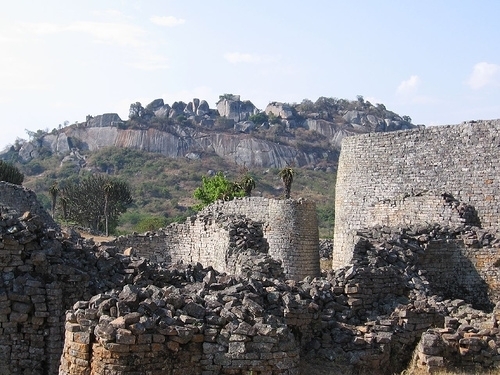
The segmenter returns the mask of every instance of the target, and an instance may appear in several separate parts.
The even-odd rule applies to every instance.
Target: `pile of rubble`
[[[301,362],[308,361],[341,364],[347,371],[364,369],[374,373],[401,372],[414,357],[414,365],[431,371],[440,367],[455,366],[470,369],[477,366],[488,368],[500,366],[500,305],[490,310],[480,304],[490,295],[487,291],[475,301],[467,290],[463,296],[454,294],[456,289],[447,289],[435,282],[437,276],[429,263],[429,249],[438,244],[449,246],[458,240],[479,251],[483,247],[496,248],[500,246],[497,236],[474,227],[447,228],[435,225],[402,229],[381,227],[359,231],[352,264],[317,278],[308,277],[300,281],[285,280],[280,262],[270,257],[258,225],[247,220],[221,219],[221,225],[228,225],[234,236],[228,260],[238,272],[234,276],[197,263],[155,263],[135,255],[132,248],[124,253],[110,243],[98,244],[52,226],[35,213],[21,213],[2,207],[0,215],[0,373],[53,374],[112,373],[118,375],[134,373],[233,374],[261,373],[276,374],[298,374]]]
[[[444,369],[465,371],[467,373],[472,373],[489,368],[498,368],[500,364],[500,332],[499,328],[500,316],[500,303],[496,304],[492,314],[488,314],[474,309],[460,301],[454,301],[454,307],[445,318],[444,328],[433,328],[424,332],[416,349],[414,360],[412,365],[417,368],[425,369],[431,373]]]

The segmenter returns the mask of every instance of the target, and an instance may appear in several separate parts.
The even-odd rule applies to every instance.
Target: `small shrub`
[[[166,226],[167,222],[166,218],[162,217],[146,217],[139,221],[135,227],[136,231],[141,233],[149,231],[153,231]]]

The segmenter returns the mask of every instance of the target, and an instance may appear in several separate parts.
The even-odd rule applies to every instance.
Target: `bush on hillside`
[[[22,185],[24,179],[24,175],[13,165],[7,162],[0,160],[0,181],[3,181],[19,185]]]

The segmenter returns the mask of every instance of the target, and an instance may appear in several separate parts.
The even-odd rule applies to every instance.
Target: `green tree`
[[[214,176],[210,177],[202,176],[202,186],[197,188],[194,192],[194,197],[202,202],[196,206],[196,209],[200,209],[218,200],[231,200],[237,197],[241,197],[245,196],[245,191],[237,184],[228,180],[222,172],[217,172]]]
[[[167,222],[166,218],[162,217],[156,217],[150,216],[142,219],[136,224],[135,229],[138,232],[143,233],[149,231],[153,231],[166,226]]]
[[[276,124],[281,124],[280,117],[279,117],[274,114],[270,112],[268,115],[268,119],[269,123],[273,125]]]
[[[64,206],[66,219],[98,231],[104,231],[109,235],[110,228],[115,229],[120,214],[126,211],[127,207],[132,203],[132,199],[129,187],[127,183],[105,175],[87,176],[79,182],[69,182],[60,190],[61,196],[64,197]]]
[[[249,116],[248,120],[249,120],[258,125],[260,125],[265,123],[268,121],[268,117],[266,113],[264,112],[259,112],[259,113]]]
[[[13,164],[0,160],[0,181],[3,181],[11,183],[18,185],[22,185],[24,178],[24,174],[21,173]]]
[[[285,198],[288,199],[290,198],[291,186],[293,182],[295,171],[290,166],[286,166],[286,167],[279,171],[279,175],[284,185],[285,191]]]

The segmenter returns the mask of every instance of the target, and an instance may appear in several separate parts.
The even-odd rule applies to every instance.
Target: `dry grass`
[[[85,231],[80,230],[77,232],[81,235],[80,236],[86,239],[92,239],[97,243],[108,242],[113,240],[117,237],[111,236],[106,237],[104,236],[99,236],[93,235]]]
[[[455,370],[438,370],[431,373],[434,375],[500,375],[500,370],[471,370],[473,369],[466,370],[462,370],[459,369]],[[401,373],[401,375],[427,375],[430,373],[425,369],[413,369],[411,370],[406,370]]]
[[[359,370],[355,369],[351,366],[323,360],[319,360],[315,361],[311,360],[306,361],[302,360],[300,366],[300,375],[374,375],[391,373],[390,369],[381,369],[380,371],[372,370]],[[432,373],[432,375],[500,375],[500,369],[492,369],[488,370],[480,369],[457,369],[451,370],[438,370]],[[418,368],[412,363],[407,369],[400,373],[392,373],[392,375],[429,375],[430,373],[424,368]]]
[[[321,260],[320,258],[320,267],[321,271],[327,271],[332,269],[332,260],[330,259],[326,259],[322,258]]]

